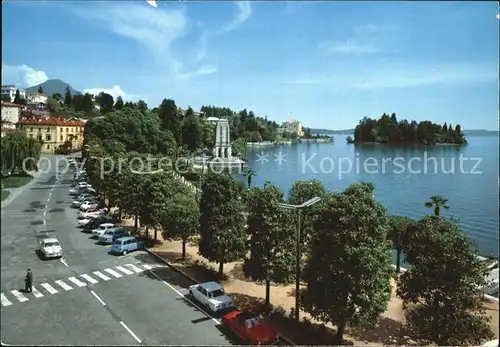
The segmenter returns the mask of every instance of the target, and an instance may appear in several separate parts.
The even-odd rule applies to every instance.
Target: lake
[[[375,196],[388,210],[389,214],[401,214],[417,219],[426,214],[432,214],[433,210],[423,205],[433,195],[441,195],[448,199],[450,208],[441,212],[442,216],[452,216],[458,218],[463,231],[473,240],[482,255],[498,255],[499,229],[499,171],[498,136],[468,137],[469,144],[463,147],[449,146],[398,148],[393,148],[381,145],[372,145],[356,146],[346,143],[344,135],[335,135],[333,144],[304,144],[248,149],[248,164],[257,174],[252,180],[252,185],[262,187],[267,179],[277,186],[286,194],[296,180],[318,179],[329,190],[342,190],[352,183],[358,181],[375,183]]]

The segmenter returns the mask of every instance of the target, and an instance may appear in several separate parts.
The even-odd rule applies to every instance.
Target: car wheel
[[[122,253],[123,257],[124,256],[127,254],[127,250],[124,250]]]

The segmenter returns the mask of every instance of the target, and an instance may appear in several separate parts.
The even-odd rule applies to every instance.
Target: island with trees
[[[354,138],[350,135],[345,139],[349,143],[361,144],[372,143],[376,143],[392,145],[466,145],[467,141],[463,133],[459,124],[454,125],[445,123],[442,125],[436,124],[429,121],[422,121],[418,123],[416,121],[398,120],[395,113],[388,115],[384,113],[378,120],[364,117],[356,127],[354,131]]]

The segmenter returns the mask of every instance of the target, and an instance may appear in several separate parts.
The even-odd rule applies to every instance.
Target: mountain
[[[26,88],[26,92],[31,92],[29,93],[37,92],[40,86],[43,88],[44,94],[51,96],[55,93],[59,93],[60,95],[64,97],[67,88],[68,86],[72,95],[78,95],[83,93],[76,90],[69,84],[59,79],[50,79],[35,86],[30,87]]]
[[[319,129],[314,129],[312,128],[310,129],[313,134],[319,133],[322,134],[330,135],[339,134],[352,134],[354,133],[354,129],[338,130]]]

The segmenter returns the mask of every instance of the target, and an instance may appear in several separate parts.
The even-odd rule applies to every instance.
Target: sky
[[[96,93],[104,91],[131,101],[144,100],[153,108],[165,98],[173,98],[180,107],[198,110],[203,104],[251,110],[257,115],[280,122],[293,118],[312,128],[351,129],[364,117],[378,118],[383,113],[395,113],[400,118],[461,124],[463,129],[498,129],[499,99],[499,11],[497,2],[367,2],[223,1],[185,2],[159,1],[156,8],[143,1],[25,1],[7,0],[2,6],[2,84],[15,84],[20,87],[31,86],[57,77],[81,91]]]

